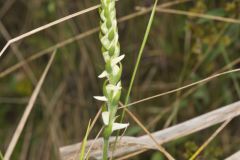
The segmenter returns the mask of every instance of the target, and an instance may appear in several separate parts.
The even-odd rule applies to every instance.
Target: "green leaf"
[[[90,120],[88,125],[86,133],[83,142],[82,140],[81,148],[80,159],[78,160],[84,160],[85,159],[84,155],[86,146],[87,139],[90,131],[91,120]]]
[[[3,160],[3,156],[1,150],[0,153],[0,160]]]
[[[128,103],[130,95],[133,85],[135,78],[140,62],[143,52],[144,49],[149,35],[150,31],[153,21],[155,14],[158,1],[159,0],[155,0],[155,1],[151,14],[144,36],[140,49],[138,55],[136,63],[134,69],[131,79],[127,94],[125,98],[124,104],[126,105]],[[124,114],[125,114],[125,110],[123,110],[121,115],[120,122],[121,123],[123,122]],[[118,132],[116,137],[118,137],[118,136],[120,132]],[[116,139],[117,141],[117,138]]]
[[[129,98],[133,85],[137,70],[138,70],[138,66],[139,66],[143,51],[145,47],[150,31],[153,21],[155,14],[156,8],[158,1],[159,0],[155,0],[155,1],[151,14],[145,33],[141,46],[139,52],[136,63],[134,68],[133,75],[132,75],[129,87],[126,98],[125,99],[125,104],[127,104],[129,100]]]

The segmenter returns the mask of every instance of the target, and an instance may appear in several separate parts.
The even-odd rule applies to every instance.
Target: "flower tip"
[[[94,96],[95,99],[100,101],[104,101],[104,102],[108,101],[106,97],[104,96]]]
[[[113,123],[112,130],[113,131],[123,129],[128,127],[129,125],[129,123]]]
[[[105,71],[104,71],[97,77],[99,78],[103,78],[108,76],[108,73]]]
[[[124,54],[111,60],[111,65],[113,66],[121,61],[125,56]]]

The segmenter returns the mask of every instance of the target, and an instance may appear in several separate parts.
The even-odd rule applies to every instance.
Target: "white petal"
[[[109,73],[108,75],[107,71],[104,71],[97,77],[100,78],[108,77]]]
[[[113,75],[117,75],[120,69],[117,65],[114,65],[113,68]]]
[[[128,127],[129,125],[129,123],[124,124],[122,123],[113,123],[112,130],[113,131],[123,129]]]
[[[105,102],[109,100],[104,96],[94,96],[94,98],[100,101],[105,101]]]
[[[103,55],[105,62],[109,61],[110,57],[108,51],[104,51],[106,52],[103,52]]]
[[[121,88],[121,82],[118,82],[116,86],[115,87],[113,95],[114,98],[118,93],[120,89],[121,91],[122,86]]]
[[[122,87],[118,85],[114,85],[110,84],[108,85],[107,86],[108,91],[109,90],[116,91],[120,90]]]
[[[121,88],[121,83],[120,80],[117,84],[117,86]]]
[[[111,44],[107,36],[105,36],[107,35],[103,36],[100,40],[103,46],[107,49],[111,48],[109,47]]]
[[[112,67],[113,66],[121,61],[125,56],[124,54],[120,56],[112,59],[111,62]]]
[[[105,12],[101,12],[100,16],[103,21],[107,21],[106,20],[104,13]]]
[[[103,122],[106,126],[107,125],[109,124],[109,117],[110,113],[106,111],[107,112],[102,112],[102,116]]]

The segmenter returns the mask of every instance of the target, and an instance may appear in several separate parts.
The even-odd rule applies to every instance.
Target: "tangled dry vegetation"
[[[239,159],[240,136],[239,122],[240,106],[238,101],[240,97],[240,58],[239,21],[240,5],[239,0],[194,0],[179,0],[173,1],[159,0],[156,8],[156,12],[143,53],[131,93],[129,104],[121,106],[119,110],[126,110],[125,119],[130,125],[119,142],[120,147],[114,150],[119,159],[145,159],[158,160],[165,159],[164,153],[176,159],[199,159],[218,160],[228,158],[228,160]],[[104,66],[98,34],[99,30],[99,18],[98,13],[99,1],[79,0],[62,1],[50,0],[31,0],[27,2],[22,0],[0,0],[0,47],[1,51],[0,80],[0,155],[4,160],[13,159],[19,160],[34,159],[60,159],[61,156],[79,159],[80,148],[79,144],[70,145],[82,141],[88,128],[89,133],[84,154],[94,158],[101,156],[100,150],[102,143],[101,135],[102,121],[98,119],[101,103],[95,101],[92,96],[101,94],[102,82],[96,76],[103,71]],[[118,0],[117,5],[117,14],[121,52],[125,55],[122,74],[122,101],[124,100],[147,26],[154,1],[150,0]]]

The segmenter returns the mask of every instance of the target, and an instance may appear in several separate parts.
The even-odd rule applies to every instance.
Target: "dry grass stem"
[[[157,8],[156,11],[164,13],[172,14],[183,15],[193,17],[203,18],[208,19],[224,22],[236,24],[240,24],[240,20],[236,19],[223,17],[210,15],[205,14],[197,13],[186,11],[179,10],[173,9],[167,9],[161,8]]]
[[[64,17],[52,22],[37,28],[21,35],[12,39],[7,42],[7,43],[3,48],[0,53],[0,58],[2,55],[8,47],[9,46],[14,43],[20,40],[32,35],[48,28],[63,22],[67,20],[71,19],[75,17],[86,13],[91,11],[95,10],[100,7],[100,5],[96,5],[88,8],[75,13]]]
[[[19,138],[22,133],[24,126],[25,126],[29,116],[32,110],[38,95],[41,89],[43,83],[46,77],[52,63],[54,59],[56,52],[55,50],[51,57],[40,79],[30,98],[28,105],[27,105],[22,117],[12,138],[10,143],[4,156],[4,160],[9,160],[17,143]]]
[[[207,146],[222,130],[230,123],[232,119],[228,119],[230,120],[226,120],[213,134],[203,143],[195,153],[191,156],[190,160],[193,160],[197,158],[197,157]]]
[[[143,149],[141,150],[140,150],[136,152],[134,152],[130,154],[125,155],[119,158],[116,158],[116,160],[123,160],[128,159],[135,156],[145,152],[147,151],[147,149]]]
[[[124,108],[138,104],[146,101],[154,99],[160,97],[170,94],[174,93],[178,91],[186,89],[193,86],[198,85],[202,83],[207,82],[218,77],[228,74],[233,73],[239,72],[240,70],[240,68],[236,68],[238,69],[235,69],[219,73],[216,74],[203,79],[182,87],[175,89],[165,92],[152,96],[146,98],[130,103],[127,105],[121,107],[118,109]]]
[[[159,144],[163,144],[191,134],[225,121],[231,119],[240,115],[240,101],[233,103],[228,105],[212,111],[202,115],[186,121],[176,125],[163,130],[157,131],[151,134],[158,143]],[[122,156],[128,154],[144,149],[158,149],[154,143],[147,133],[146,135],[138,137],[129,137],[125,136],[118,142],[116,151],[114,157]],[[79,150],[80,143],[64,147],[60,149],[63,160],[69,159],[67,157],[71,156],[73,152]],[[101,158],[101,154],[102,138],[95,141],[95,146],[90,154],[90,157],[98,159]],[[88,142],[90,144],[93,142],[90,139]],[[111,137],[113,143],[115,137]]]
[[[138,119],[137,117],[126,108],[124,108],[125,110],[136,123],[145,131],[150,138],[155,144],[158,150],[162,153],[170,160],[174,160],[174,158],[165,150],[166,149],[162,147],[152,135],[146,128]]]
[[[226,160],[238,160],[240,156],[240,151],[237,152],[230,156],[225,159]]]

